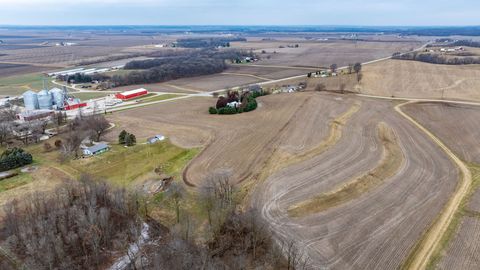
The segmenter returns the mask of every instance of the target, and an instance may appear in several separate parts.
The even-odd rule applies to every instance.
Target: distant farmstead
[[[122,93],[118,93],[115,95],[117,99],[126,100],[142,96],[149,94],[148,93],[147,89],[141,88],[139,89],[138,89],[127,91]]]

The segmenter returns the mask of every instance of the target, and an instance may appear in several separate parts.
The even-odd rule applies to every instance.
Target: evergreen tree
[[[120,144],[125,144],[126,142],[126,136],[129,134],[124,130],[122,130],[119,135],[118,138],[119,145]]]

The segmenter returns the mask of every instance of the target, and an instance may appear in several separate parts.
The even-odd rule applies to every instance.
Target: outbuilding
[[[142,88],[139,89],[138,89],[127,91],[122,93],[118,93],[114,96],[117,96],[115,97],[122,100],[126,100],[134,98],[141,96],[147,95],[148,93],[148,92],[146,89]]]
[[[91,156],[100,154],[105,152],[109,150],[109,146],[105,144],[101,143],[100,143],[84,149],[83,152],[85,156]]]
[[[167,138],[165,136],[161,135],[154,135],[156,136],[147,139],[147,143],[149,144],[153,144],[159,141],[163,141]]]

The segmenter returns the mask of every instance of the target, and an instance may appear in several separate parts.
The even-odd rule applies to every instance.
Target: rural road
[[[463,199],[467,194],[472,182],[472,178],[470,170],[467,167],[443,142],[412,118],[401,110],[401,107],[407,104],[415,103],[417,101],[411,101],[409,102],[400,104],[395,107],[395,110],[412,123],[423,132],[445,152],[459,168],[462,174],[462,178],[456,191],[439,217],[427,232],[415,253],[410,263],[407,267],[407,269],[416,270],[421,270],[426,269],[432,255],[439,246],[441,240],[448,228]]]

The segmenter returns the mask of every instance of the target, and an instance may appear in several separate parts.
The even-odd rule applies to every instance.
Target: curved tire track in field
[[[444,207],[455,188],[458,178],[457,170],[443,150],[435,144],[413,124],[407,121],[393,110],[390,102],[363,100],[362,107],[345,126],[342,138],[336,144],[320,155],[276,172],[261,183],[253,195],[252,205],[262,211],[262,215],[271,226],[278,241],[287,241],[294,240],[310,260],[310,269],[398,269],[407,258],[413,248]],[[372,170],[380,160],[382,151],[375,127],[383,121],[394,130],[405,159],[404,163],[393,177],[384,180],[383,184],[353,200],[325,211],[302,218],[296,219],[289,217],[287,211],[288,207],[304,200],[329,191],[351,179],[360,172]]]
[[[291,206],[288,210],[291,217],[303,217],[326,210],[345,203],[361,196],[372,189],[382,184],[384,179],[387,179],[395,175],[404,161],[402,152],[394,133],[387,125],[382,122],[378,126],[378,135],[381,139],[382,149],[383,149],[382,158],[375,168],[357,177],[329,192],[318,195],[312,198]]]

